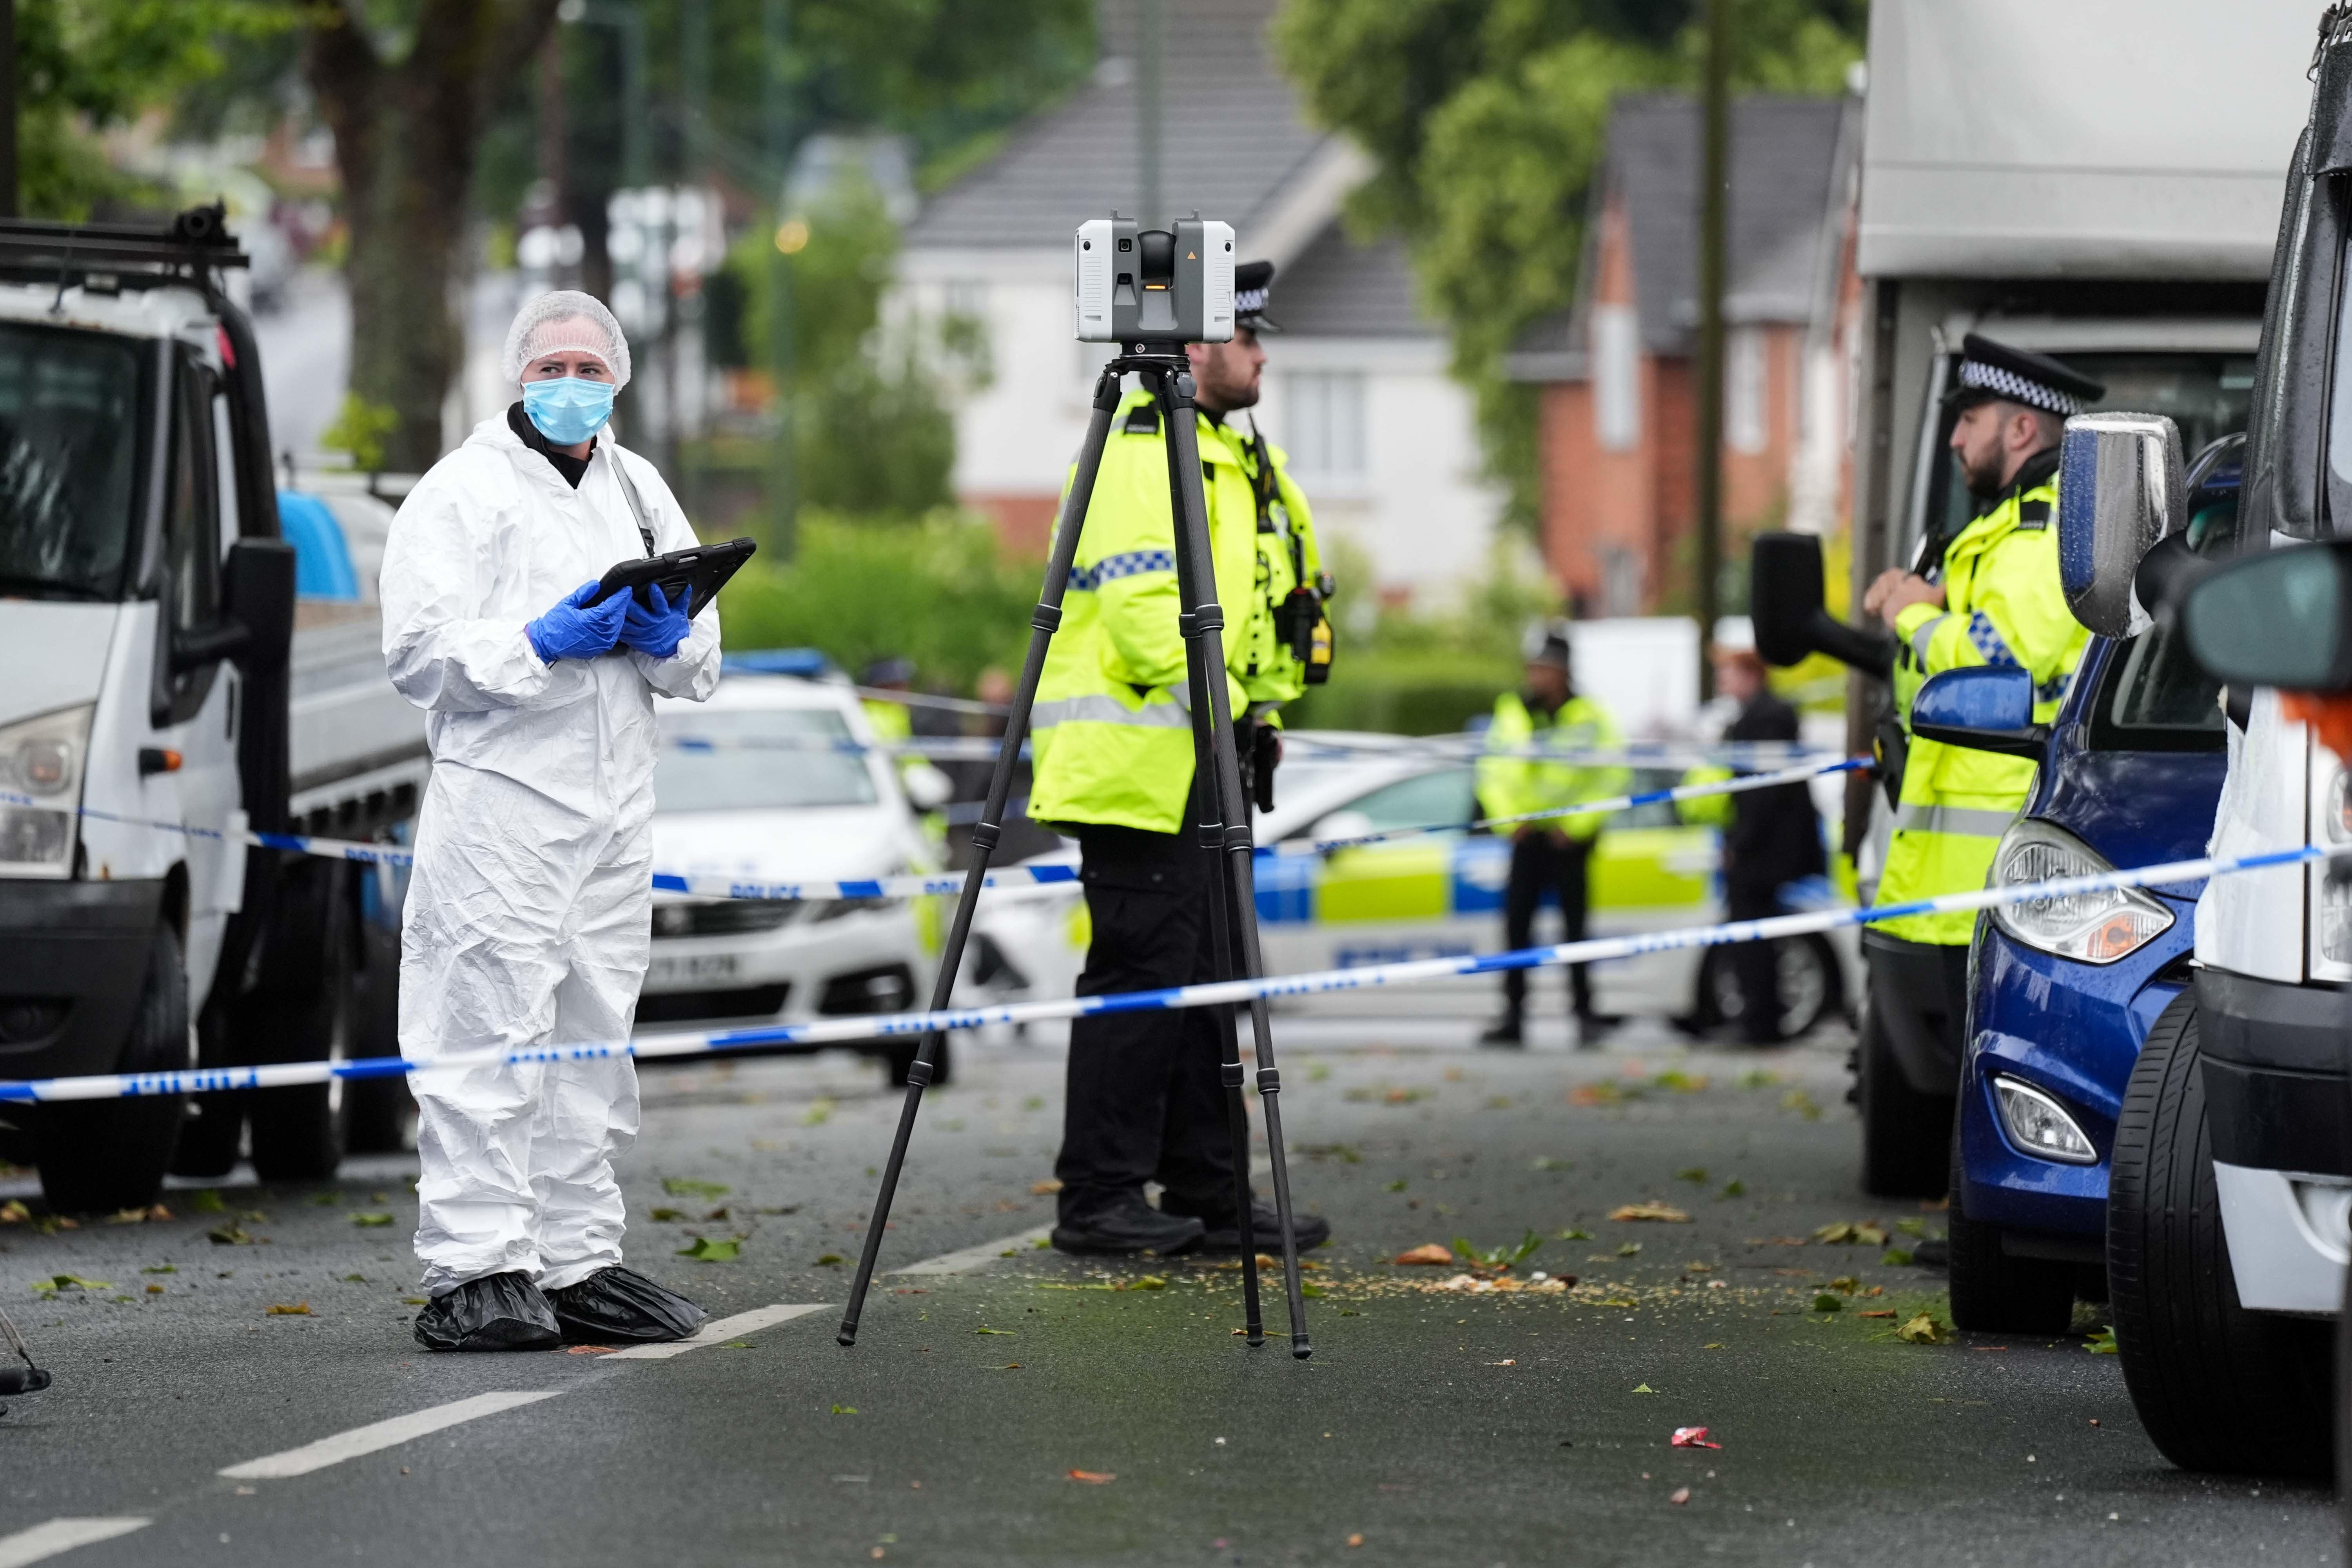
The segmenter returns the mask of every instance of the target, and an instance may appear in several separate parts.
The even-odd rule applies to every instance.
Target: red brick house
[[[1689,541],[1696,516],[1697,250],[1700,126],[1696,104],[1675,95],[1622,98],[1612,109],[1601,168],[1593,184],[1576,303],[1528,331],[1506,363],[1512,379],[1538,384],[1543,558],[1582,615],[1638,615],[1691,602]],[[1828,532],[1845,516],[1847,325],[1853,298],[1851,223],[1860,117],[1850,100],[1753,97],[1733,103],[1724,449],[1725,521],[1730,537],[1777,525]]]

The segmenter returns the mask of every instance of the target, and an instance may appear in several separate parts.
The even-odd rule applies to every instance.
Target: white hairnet
[[[616,387],[626,385],[631,376],[630,353],[624,332],[610,310],[592,295],[575,290],[551,290],[529,300],[519,311],[504,343],[501,364],[507,381],[520,383],[525,368],[534,360],[550,353],[570,351],[592,353],[605,362]]]

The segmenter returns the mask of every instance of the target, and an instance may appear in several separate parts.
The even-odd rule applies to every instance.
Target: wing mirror
[[[1751,549],[1750,613],[1758,654],[1769,665],[1785,668],[1798,663],[1818,651],[1883,680],[1890,678],[1895,647],[1890,633],[1840,623],[1826,611],[1820,539],[1812,535],[1778,532],[1757,535]]]
[[[292,545],[279,539],[246,538],[231,543],[223,566],[223,600],[220,617],[211,625],[174,634],[169,646],[172,673],[182,674],[227,658],[248,671],[277,668],[286,663],[290,648],[296,593],[296,555]]]
[[[2110,637],[2135,637],[2153,624],[2151,611],[2134,586],[2141,561],[2160,540],[2185,531],[2188,491],[2184,452],[2178,426],[2168,416],[2104,411],[2072,416],[2064,426],[2058,487],[2059,563],[2062,588],[2077,622],[2095,633]]]
[[[2207,673],[2235,687],[2270,686],[2292,691],[2333,692],[2352,688],[2352,544],[2337,542],[2276,549],[2213,570],[2189,588],[2181,608],[2189,651]]]
[[[2039,761],[2043,757],[2052,727],[2033,722],[2034,688],[2031,672],[2013,667],[1981,666],[1946,671],[1928,679],[1916,695],[1911,707],[1911,729],[1916,737],[1944,744]]]

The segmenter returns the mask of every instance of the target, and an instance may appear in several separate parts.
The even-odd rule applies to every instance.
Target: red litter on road
[[[1671,1437],[1670,1446],[1680,1447],[1720,1449],[1723,1445],[1707,1440],[1709,1428],[1702,1426],[1675,1428]]]

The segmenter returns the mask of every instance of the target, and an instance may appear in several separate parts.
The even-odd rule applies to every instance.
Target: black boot
[[[625,1268],[611,1265],[575,1284],[547,1293],[564,1341],[577,1344],[671,1342],[692,1335],[708,1319],[709,1314],[696,1304]]]
[[[1055,1249],[1068,1253],[1170,1256],[1198,1247],[1206,1229],[1200,1219],[1164,1213],[1147,1203],[1139,1193],[1121,1193],[1103,1200],[1070,1206],[1055,1227],[1050,1237]]]
[[[1522,1018],[1516,1011],[1506,1015],[1479,1035],[1479,1043],[1486,1046],[1519,1047],[1524,1045]]]
[[[414,1337],[428,1350],[473,1352],[551,1349],[562,1342],[562,1335],[549,1300],[528,1277],[519,1272],[504,1272],[470,1280],[431,1300],[413,1320]]]
[[[1187,1199],[1171,1192],[1162,1194],[1160,1211],[1196,1217],[1207,1227],[1199,1249],[1203,1252],[1238,1254],[1241,1245],[1232,1196],[1224,1194],[1207,1200]],[[1279,1221],[1276,1207],[1267,1200],[1255,1199],[1252,1205],[1253,1244],[1256,1251],[1272,1255],[1278,1254],[1280,1246]],[[1293,1207],[1293,1222],[1297,1248],[1302,1255],[1323,1245],[1331,1234],[1329,1223],[1320,1216],[1305,1214]]]

